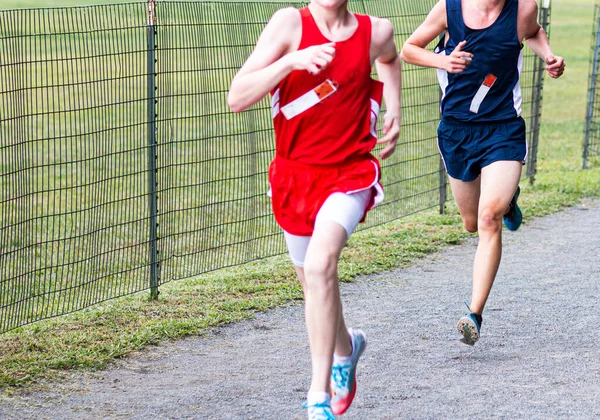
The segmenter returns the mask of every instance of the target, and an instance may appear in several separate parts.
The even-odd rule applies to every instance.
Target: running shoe
[[[332,411],[329,403],[325,401],[325,402],[318,403],[310,406],[307,403],[303,404],[303,408],[306,408],[308,413],[308,420],[335,420],[335,417]]]
[[[332,394],[331,404],[332,412],[336,415],[340,415],[346,412],[350,406],[356,394],[356,369],[358,361],[365,349],[367,342],[366,337],[363,331],[359,330],[348,329],[351,339],[353,349],[350,364],[342,365],[334,363],[331,374],[331,396]]]
[[[463,343],[473,346],[480,336],[480,323],[477,319],[474,313],[469,313],[471,314],[466,314],[459,319],[457,326],[458,331],[463,335]]]
[[[509,210],[504,216],[503,219],[504,224],[508,230],[512,231],[516,231],[520,226],[522,222],[522,212],[517,204],[517,200],[520,194],[520,187],[518,187],[510,203]]]

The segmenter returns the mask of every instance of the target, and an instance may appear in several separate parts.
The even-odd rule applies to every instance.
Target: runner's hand
[[[329,43],[314,46],[294,52],[294,69],[299,70],[305,70],[314,75],[318,74],[330,64],[335,55],[335,43],[331,42]]]
[[[550,54],[546,57],[545,61],[546,65],[546,70],[549,76],[553,78],[557,78],[561,76],[564,72],[566,66],[564,62],[564,58]]]
[[[393,116],[385,113],[384,119],[383,132],[384,136],[377,140],[377,144],[387,144],[379,153],[380,159],[385,159],[392,155],[396,147],[399,136],[400,128],[400,118],[397,116]]]
[[[465,70],[471,62],[473,54],[462,50],[466,45],[466,41],[461,41],[456,47],[451,54],[446,56],[446,60],[444,68],[447,72],[452,73],[459,73]]]

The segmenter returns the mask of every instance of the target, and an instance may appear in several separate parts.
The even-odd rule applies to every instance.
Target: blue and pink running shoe
[[[308,420],[335,420],[335,417],[331,409],[329,402],[326,401],[312,405],[309,405],[306,403],[302,406],[308,410]]]
[[[335,364],[332,366],[331,379],[331,407],[333,414],[338,415],[344,414],[350,406],[355,396],[357,387],[356,384],[356,369],[358,361],[365,349],[367,342],[366,337],[363,331],[359,330],[348,329],[351,339],[353,349],[350,364],[344,365]]]

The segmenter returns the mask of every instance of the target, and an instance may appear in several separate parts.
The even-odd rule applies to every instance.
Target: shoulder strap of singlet
[[[370,15],[354,13],[358,21],[358,26],[357,31],[360,31],[362,38],[365,42],[366,47],[368,52],[370,50],[371,39],[372,33],[372,23]]]
[[[325,42],[325,39],[322,34],[308,7],[303,7],[305,8],[300,9],[302,30],[301,39],[299,49],[302,49],[307,47]]]
[[[310,17],[311,15],[309,10],[308,7],[306,7],[299,9],[302,18]]]
[[[461,42],[464,38],[464,26],[462,12],[462,7],[461,0],[446,0],[447,20],[447,25],[450,37],[454,39],[456,43]]]
[[[523,41],[518,39],[518,14],[519,0],[506,0],[505,8],[506,10],[506,19],[508,20],[509,30],[513,32],[516,39],[520,45]]]
[[[518,6],[519,0],[506,0],[504,7],[510,9],[508,10],[514,12],[514,10],[518,10]]]
[[[359,33],[361,39],[363,43],[366,59],[366,64],[369,69],[371,69],[370,53],[371,49],[372,25],[371,17],[369,15],[354,13],[358,21],[358,26],[357,31],[361,31]]]
[[[316,29],[316,23],[313,18],[308,7],[305,7],[301,9],[300,10],[301,19],[302,23],[302,27],[303,29],[308,27],[309,26],[315,27]],[[305,32],[304,29],[303,32]]]

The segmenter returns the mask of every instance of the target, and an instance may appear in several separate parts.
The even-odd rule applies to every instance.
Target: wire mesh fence
[[[521,79],[521,85],[523,92],[523,116],[528,122],[528,146],[527,161],[525,167],[524,176],[533,183],[536,175],[538,148],[542,108],[542,101],[543,85],[545,64],[543,60],[538,57],[529,50],[524,55],[524,61]],[[550,37],[551,0],[542,0],[537,3],[539,3],[539,15],[538,20],[543,29],[547,32],[548,37]]]
[[[270,108],[267,99],[239,115],[227,109],[226,96],[230,81],[250,53],[264,25],[276,9],[289,6],[302,7],[307,3],[273,2],[150,2],[85,7],[0,11],[0,333],[38,320],[72,312],[102,301],[151,288],[155,296],[161,283],[284,253],[283,237],[271,214],[266,171],[274,153]],[[372,212],[363,229],[444,204],[446,183],[436,144],[440,94],[435,71],[406,65],[403,74],[401,139],[393,157],[385,161],[382,171],[387,200]],[[424,18],[436,0],[352,0],[349,9],[391,19],[399,47]],[[542,79],[539,64],[528,50],[522,80],[530,146],[530,161],[535,168],[535,154],[531,154],[539,130]]]
[[[146,139],[147,118],[146,113],[146,4],[98,7],[0,11],[0,87],[1,91],[0,160],[0,332],[26,323],[82,308],[100,301],[146,288],[148,280],[148,235]]]
[[[600,55],[600,4],[597,2],[595,6],[593,31],[592,35],[590,69],[590,75],[588,87],[588,103],[586,113],[586,121],[583,152],[583,169],[587,168],[591,165],[597,165],[600,161],[600,91],[597,90],[600,83],[599,77]]]

